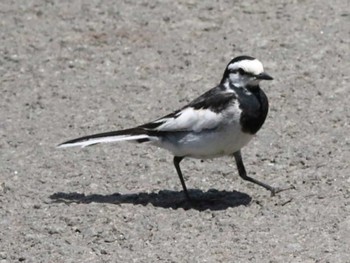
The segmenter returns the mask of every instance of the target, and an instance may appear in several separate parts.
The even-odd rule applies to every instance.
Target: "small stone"
[[[0,253],[0,259],[7,259],[7,255],[6,252],[2,251]]]

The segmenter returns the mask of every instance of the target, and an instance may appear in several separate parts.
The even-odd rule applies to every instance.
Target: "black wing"
[[[169,131],[173,132],[178,131],[199,131],[205,129],[213,129],[222,121],[222,117],[219,113],[227,107],[231,103],[237,99],[236,94],[225,90],[220,86],[218,86],[205,93],[188,104],[181,109],[149,123],[139,126],[139,128],[158,131]]]

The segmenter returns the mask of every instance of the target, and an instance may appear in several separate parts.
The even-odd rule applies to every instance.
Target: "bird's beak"
[[[256,79],[263,80],[273,80],[273,78],[269,75],[266,73],[264,72],[256,76],[258,78]]]

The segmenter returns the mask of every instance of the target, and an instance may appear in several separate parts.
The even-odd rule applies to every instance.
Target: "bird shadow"
[[[64,203],[68,204],[73,203],[85,204],[94,203],[125,204],[143,205],[144,206],[151,204],[156,207],[177,209],[181,208],[185,210],[193,209],[199,211],[210,210],[215,211],[220,210],[224,210],[231,207],[235,207],[243,205],[247,205],[251,202],[252,198],[247,194],[235,191],[220,191],[213,189],[204,192],[200,190],[192,189],[188,191],[192,201],[188,201],[184,196],[183,191],[176,191],[164,190],[157,193],[147,193],[145,192],[129,194],[124,194],[116,193],[108,195],[94,194],[85,195],[84,193],[80,193],[74,192],[70,193],[58,192],[51,195],[50,198],[53,203]]]

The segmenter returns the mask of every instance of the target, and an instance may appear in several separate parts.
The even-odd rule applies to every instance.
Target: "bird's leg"
[[[173,162],[180,180],[183,188],[184,193],[187,199],[190,201],[191,199],[188,193],[182,173],[180,167],[180,163],[184,157],[182,157],[174,156]]]
[[[292,189],[295,187],[283,188],[276,188],[269,185],[265,183],[259,181],[255,179],[248,176],[247,175],[242,159],[241,153],[242,152],[238,151],[233,154],[233,155],[235,159],[237,166],[239,174],[239,176],[243,179],[251,182],[261,186],[270,191],[271,192],[271,196],[274,196],[275,194],[286,190]]]

